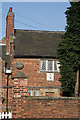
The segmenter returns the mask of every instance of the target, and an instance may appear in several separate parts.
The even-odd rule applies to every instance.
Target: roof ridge
[[[22,29],[15,29],[16,32],[16,30],[19,31],[23,31],[27,32],[25,31],[30,32],[41,32],[54,33],[64,33],[66,31],[48,31],[36,30],[28,30],[24,29],[26,30]]]

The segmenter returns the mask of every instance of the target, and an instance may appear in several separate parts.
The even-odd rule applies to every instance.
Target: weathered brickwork
[[[55,96],[60,96],[60,88],[59,88],[61,84],[60,85],[59,78],[59,73],[56,72],[54,75],[54,81],[47,81],[46,76],[46,72],[41,72],[40,69],[40,59],[35,59],[21,58],[17,59],[19,58],[15,59],[12,62],[12,75],[10,75],[9,80],[9,92],[8,96],[9,100],[9,108],[11,111],[12,101],[12,97],[20,97],[22,95],[27,95],[27,90],[32,89],[30,90],[35,89],[39,90],[40,93],[38,94],[41,96],[53,96],[57,97]],[[19,70],[17,70],[16,65],[17,62],[22,62],[24,65],[24,67],[22,71],[27,77],[26,79],[22,78],[18,78],[12,79],[11,77],[15,75]],[[3,111],[6,111],[6,90],[7,78],[7,74],[6,76],[3,70],[3,86],[6,88],[3,88],[3,95],[5,99],[4,103],[3,104]],[[52,87],[51,89],[48,87]],[[52,93],[55,92],[55,94]],[[46,91],[46,95],[45,93]],[[51,90],[53,91],[50,91]]]
[[[27,79],[21,79],[17,78],[19,79],[14,79],[13,84],[13,95],[11,96],[16,97],[21,97],[21,95],[26,95],[27,97]]]
[[[10,44],[9,40],[10,38],[10,34],[14,35],[14,13],[12,12],[12,8],[10,8],[8,14],[7,13],[6,24],[6,48],[7,52],[10,52]]]
[[[43,86],[48,87],[48,86],[51,87],[57,87],[61,86],[60,82],[59,81],[59,73],[57,72],[54,73],[54,81],[47,81],[46,77],[46,73],[48,72],[41,72],[40,69],[40,59],[35,59],[21,58],[23,59],[19,58],[20,59],[16,58],[18,59],[14,59],[13,63],[14,61],[14,70],[13,72],[14,76],[17,71],[18,73],[18,71],[16,67],[16,63],[18,62],[22,62],[24,64],[24,68],[23,68],[22,72],[26,74],[25,75],[28,77],[28,81],[27,85],[29,86],[40,87],[40,86],[45,87]]]
[[[70,98],[61,98],[45,97],[23,97],[19,98],[14,98],[13,111],[13,118],[78,118],[80,117],[79,115],[79,111],[80,107],[79,109],[80,106],[79,105],[80,99]]]
[[[18,87],[17,90],[17,92],[21,92],[19,91],[21,88],[20,86],[21,82],[20,82],[21,80],[23,84],[21,85],[24,86],[26,85],[26,89],[31,89],[29,90],[35,89],[39,90],[40,94],[38,95],[42,96],[46,96],[43,94],[46,94],[41,92],[47,92],[46,95],[49,96],[48,91],[49,93],[52,91],[49,91],[51,86],[51,89],[55,89],[51,92],[54,92],[55,93],[50,95],[53,96],[51,95],[58,96],[59,98],[60,94],[60,89],[61,83],[60,85],[59,78],[60,76],[58,72],[55,72],[54,75],[54,81],[47,81],[46,74],[48,73],[44,72],[41,72],[40,69],[40,59],[34,59],[22,58],[24,59],[18,58],[20,59],[16,58],[18,59],[14,59],[13,64],[14,62],[13,67],[13,75],[14,77],[15,73],[19,72],[18,71],[16,67],[16,63],[21,62],[24,64],[24,67],[22,71],[26,76],[27,78],[26,83],[24,78],[23,80],[23,78],[18,80],[18,79],[15,78],[13,81],[14,87]],[[15,89],[16,91],[16,88],[12,88]]]

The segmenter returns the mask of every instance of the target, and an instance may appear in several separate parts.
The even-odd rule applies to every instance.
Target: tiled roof
[[[56,50],[60,41],[62,40],[61,36],[63,36],[61,35],[65,33],[64,32],[54,31],[43,31],[27,30],[17,30],[16,28],[15,32],[15,36],[16,38],[14,39],[15,51],[15,57],[56,57]]]

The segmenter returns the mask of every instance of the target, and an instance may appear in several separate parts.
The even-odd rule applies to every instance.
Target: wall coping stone
[[[13,118],[13,120],[80,120],[79,118]]]
[[[73,100],[74,101],[79,100],[80,102],[80,97],[53,97],[41,96],[21,96],[20,98],[24,99],[24,98],[30,100]],[[17,97],[12,98],[15,99]],[[19,99],[19,98],[18,98],[18,99]]]
[[[0,88],[12,88],[14,86],[0,86]]]
[[[53,88],[58,89],[56,88],[61,88],[61,86],[51,87],[42,87],[44,86],[39,87],[35,86],[37,87],[27,86],[27,88],[32,88],[30,89],[37,88],[44,88],[42,89],[48,88],[46,89],[51,88],[52,89]]]

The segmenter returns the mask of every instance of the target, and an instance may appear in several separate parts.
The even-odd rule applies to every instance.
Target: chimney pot
[[[10,7],[9,10],[9,12],[12,12],[12,7]]]

